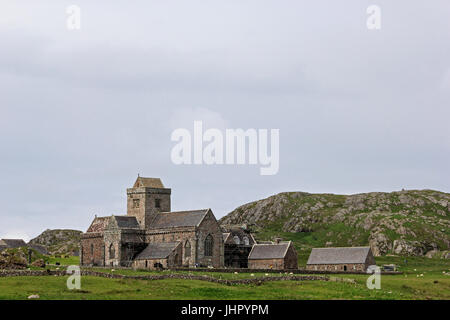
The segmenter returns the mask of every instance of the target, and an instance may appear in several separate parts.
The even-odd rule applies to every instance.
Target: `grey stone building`
[[[123,216],[96,217],[86,232],[81,237],[81,244],[80,259],[82,265],[119,266],[130,266],[150,268],[162,267],[186,267],[203,266],[222,267],[224,263],[224,248],[222,231],[211,209],[171,212],[171,189],[165,188],[160,179],[138,177],[133,187],[127,190],[127,215]]]
[[[276,270],[283,269],[298,269],[298,262],[297,253],[291,241],[283,241],[277,240],[276,242],[272,243],[265,242],[254,245],[248,257],[248,267],[251,269],[272,269]]]
[[[375,265],[376,263],[370,247],[338,247],[334,248],[313,248],[309,257],[306,268],[307,270],[330,271],[342,271],[346,272],[355,271],[366,271],[370,265]]]

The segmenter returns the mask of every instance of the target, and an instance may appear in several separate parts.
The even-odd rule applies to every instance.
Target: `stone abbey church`
[[[222,231],[211,209],[204,209],[188,211],[171,212],[171,189],[165,188],[159,178],[150,178],[138,177],[133,187],[127,190],[127,215],[114,215],[106,217],[95,217],[86,233],[82,234],[80,255],[81,265],[114,266],[123,266],[139,268],[194,267],[224,267],[224,244]]]

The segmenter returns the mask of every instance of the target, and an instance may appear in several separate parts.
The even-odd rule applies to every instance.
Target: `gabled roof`
[[[109,218],[111,217],[95,217],[93,221],[87,231],[87,233],[102,232],[104,231],[109,221]]]
[[[140,228],[139,224],[135,216],[118,216],[112,215],[111,218],[116,224],[118,228],[122,229],[131,229]]]
[[[8,248],[14,248],[23,247],[27,245],[25,241],[21,239],[1,239],[0,245],[5,246]]]
[[[149,227],[153,229],[160,228],[183,227],[193,227],[198,226],[210,209],[203,209],[199,210],[184,211],[174,212],[163,212],[156,215],[154,220]]]
[[[138,177],[133,187],[134,188],[142,187],[151,188],[157,188],[161,189],[165,188],[160,178],[154,178]]]
[[[252,249],[249,255],[248,259],[281,259],[285,257],[291,243],[290,241],[288,242],[281,242],[277,244],[255,244]]]
[[[168,257],[180,244],[180,242],[169,242],[167,243],[150,243],[136,258],[136,260],[149,259],[163,259]]]
[[[355,263],[365,263],[367,257],[371,251],[369,247],[340,247],[336,248],[313,248],[308,260],[307,264],[332,264]]]

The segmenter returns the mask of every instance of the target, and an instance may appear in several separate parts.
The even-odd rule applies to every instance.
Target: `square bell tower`
[[[171,188],[165,188],[160,178],[147,178],[138,176],[138,177],[133,187],[127,189],[127,216],[135,216],[140,226],[145,229],[149,229],[156,215],[161,212],[171,212]]]

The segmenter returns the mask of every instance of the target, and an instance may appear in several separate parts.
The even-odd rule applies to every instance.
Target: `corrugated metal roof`
[[[201,210],[184,211],[176,212],[168,212],[160,213],[155,216],[155,220],[151,223],[150,228],[154,229],[159,228],[182,227],[190,227],[197,226],[202,220],[209,210],[210,209],[203,209]]]
[[[277,244],[255,244],[252,249],[250,253],[248,258],[249,260],[254,259],[280,259],[284,258],[289,247],[291,243],[289,242],[284,242]]]
[[[365,263],[365,262],[370,251],[370,247],[342,247],[338,248],[313,248],[308,260],[307,264],[332,264],[355,263]]]
[[[160,178],[152,178],[138,177],[133,187],[136,188],[141,187],[154,188],[158,188],[162,189],[165,188]]]
[[[149,259],[163,259],[168,257],[180,244],[180,242],[169,242],[167,243],[150,243],[136,258],[136,260]]]

